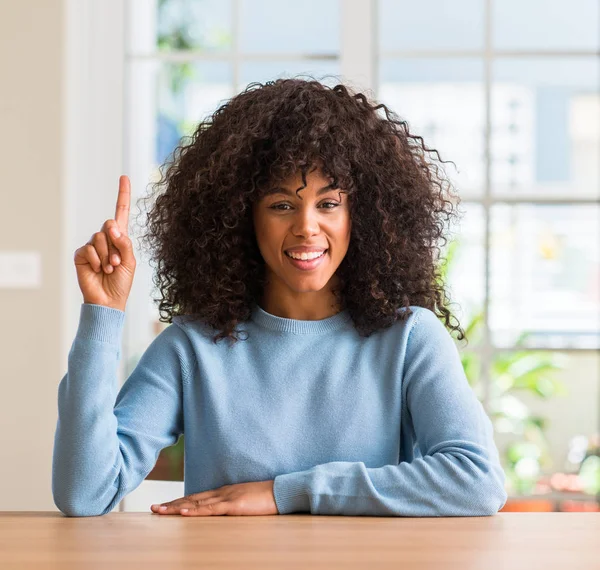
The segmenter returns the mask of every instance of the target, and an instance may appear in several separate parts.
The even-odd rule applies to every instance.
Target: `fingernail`
[[[113,268],[111,264],[107,265],[106,270],[108,273],[112,272]]]
[[[116,238],[120,237],[121,234],[120,233],[115,227],[111,228],[111,235]]]
[[[167,509],[167,507],[165,506],[161,506],[160,505],[159,510],[163,511]]]
[[[187,513],[188,511],[188,509],[182,509],[181,508],[180,513]]]
[[[116,265],[120,263],[120,259],[118,255],[114,254],[116,255],[113,255],[113,263]]]

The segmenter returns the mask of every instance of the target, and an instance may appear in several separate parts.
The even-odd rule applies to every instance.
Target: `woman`
[[[456,215],[445,191],[452,186],[426,153],[434,152],[384,105],[374,105],[342,84],[329,88],[317,81],[294,78],[252,85],[222,106],[179,147],[157,187],[164,188],[149,211],[147,239],[157,264],[161,322],[171,323],[152,342],[116,396],[116,376],[126,304],[136,265],[128,234],[129,180],[121,176],[116,215],[74,253],[78,279],[83,295],[79,325],[58,394],[59,411],[53,460],[53,497],[58,508],[69,517],[107,514],[151,472],[161,449],[172,445],[185,433],[185,497],[151,508],[154,513],[188,515],[264,515],[293,513],[399,516],[482,516],[495,514],[505,503],[504,478],[490,420],[468,384],[450,330],[465,338],[459,324],[453,324],[437,265],[445,221]]]

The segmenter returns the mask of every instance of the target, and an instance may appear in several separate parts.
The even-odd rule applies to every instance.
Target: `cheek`
[[[339,226],[337,226],[335,230],[336,240],[338,244],[338,247],[342,247],[344,250],[348,247],[351,235],[351,231],[352,227],[351,221],[348,217],[347,219],[341,222]]]
[[[259,248],[263,254],[263,257],[271,255],[276,255],[281,250],[283,241],[282,241],[285,236],[285,231],[282,231],[281,225],[267,217],[256,216],[255,221],[255,234]]]

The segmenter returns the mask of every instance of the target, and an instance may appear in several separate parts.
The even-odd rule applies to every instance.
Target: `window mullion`
[[[240,55],[239,42],[241,15],[240,0],[233,0],[232,9],[232,66],[233,88],[233,93],[237,93],[241,90],[240,79]]]
[[[490,250],[491,238],[490,234],[491,208],[491,120],[491,93],[493,57],[492,50],[492,0],[486,0],[484,23],[484,74],[485,122],[484,145],[485,162],[484,169],[484,198],[483,202],[484,214],[484,298],[483,317],[484,321],[483,336],[482,372],[483,392],[483,406],[488,415],[490,411],[491,385],[491,370],[493,358],[493,349],[491,341],[491,333],[489,319],[490,295]]]
[[[376,94],[376,80],[377,58],[376,42],[377,38],[376,27],[376,0],[345,0],[340,2],[340,32],[341,36],[340,67],[343,81],[359,91],[370,90]]]

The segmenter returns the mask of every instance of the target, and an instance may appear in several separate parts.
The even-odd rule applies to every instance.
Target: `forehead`
[[[279,194],[291,196],[305,195],[311,192],[311,189],[316,186],[316,195],[319,196],[333,190],[331,186],[333,179],[323,171],[322,166],[318,165],[313,165],[313,167],[305,173],[306,187],[301,189],[297,195],[296,191],[303,186],[302,172],[299,168],[292,174],[286,178],[277,180],[273,178],[263,189],[262,196],[264,197]]]
[[[279,194],[291,196],[296,196],[296,192],[297,188],[292,189],[286,185],[278,184],[266,189],[263,193],[263,197]],[[317,190],[316,195],[318,196],[324,194],[328,192],[336,191],[340,191],[340,188],[335,189],[330,186],[332,185],[328,185],[322,187]],[[300,190],[301,194],[305,194],[309,186]]]

